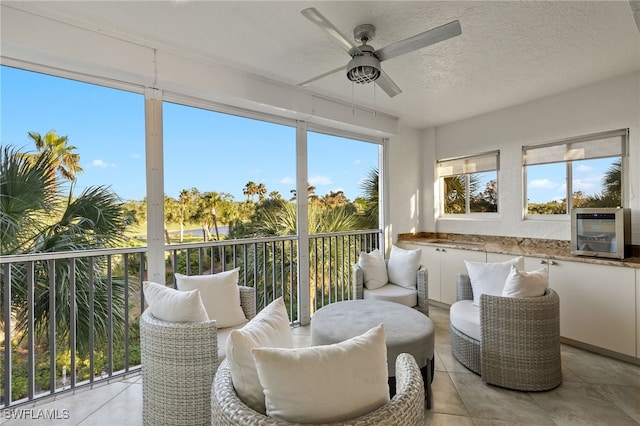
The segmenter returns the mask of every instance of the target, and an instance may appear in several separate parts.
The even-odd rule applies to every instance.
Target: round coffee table
[[[362,334],[383,322],[385,328],[390,390],[393,396],[395,392],[395,363],[397,356],[401,353],[408,353],[414,356],[423,376],[427,403],[427,408],[431,408],[431,383],[433,376],[434,354],[434,326],[432,320],[422,313],[412,308],[396,303],[374,300],[360,299],[333,303],[320,308],[311,318],[311,339],[312,345],[324,345],[337,343]]]

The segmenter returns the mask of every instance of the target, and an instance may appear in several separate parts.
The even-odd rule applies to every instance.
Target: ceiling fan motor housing
[[[379,78],[381,72],[380,69],[380,62],[375,55],[373,48],[367,45],[363,45],[359,47],[362,54],[353,56],[352,60],[347,64],[347,78],[351,81],[361,84],[373,82]]]

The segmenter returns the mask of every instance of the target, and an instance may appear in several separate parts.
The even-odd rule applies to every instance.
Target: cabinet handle
[[[435,251],[438,252],[440,251],[440,248],[436,248]]]
[[[559,264],[557,262],[552,260],[551,262],[550,260],[550,265],[554,265],[554,266]]]
[[[447,252],[446,251],[444,248],[440,250],[443,252]]]
[[[541,259],[540,264],[546,265],[547,263],[547,261],[546,260],[542,260]]]

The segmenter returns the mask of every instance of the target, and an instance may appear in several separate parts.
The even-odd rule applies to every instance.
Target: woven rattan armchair
[[[482,294],[480,298],[479,316],[481,341],[469,337],[451,325],[451,346],[453,356],[469,369],[481,375],[483,380],[490,384],[512,389],[528,391],[542,391],[557,387],[562,380],[560,346],[559,310],[559,297],[554,290],[547,288],[543,296],[526,298],[502,297]],[[456,278],[457,300],[473,300],[473,293],[468,275],[460,274]]]
[[[153,316],[147,308],[140,317],[140,330],[143,397],[143,421],[145,425],[159,426],[163,425],[180,426],[207,425],[211,423],[211,410],[210,391],[214,376],[218,366],[218,350],[217,329],[215,320],[193,323],[165,322]],[[255,316],[255,289],[239,285],[242,309],[249,320]]]
[[[428,291],[428,274],[426,269],[421,265],[416,274],[417,284],[417,305],[411,306],[426,315],[429,316]],[[365,290],[364,283],[364,273],[360,265],[356,264],[353,267],[352,285],[353,287],[353,299],[363,299]],[[390,286],[394,284],[386,284]]]
[[[423,426],[425,407],[424,387],[421,374],[415,359],[409,354],[404,353],[399,355],[396,360],[397,394],[386,404],[370,413],[352,420],[338,423],[331,423],[331,425],[342,425],[365,426],[373,425],[398,426]],[[225,359],[221,364],[216,374],[211,391],[211,404],[212,418],[211,422],[212,426],[249,425],[257,425],[266,426],[291,424],[266,416],[251,409],[239,398],[234,389],[228,363]]]

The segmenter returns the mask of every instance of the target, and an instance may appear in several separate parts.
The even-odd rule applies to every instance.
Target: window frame
[[[571,218],[573,186],[573,162],[593,159],[616,158],[621,158],[621,207],[625,207],[627,200],[626,194],[627,168],[627,161],[629,149],[629,129],[625,128],[568,138],[542,144],[522,146],[522,173],[523,181],[522,216],[523,220],[562,220],[567,221]],[[566,204],[566,214],[528,214],[528,178],[527,171],[529,166],[564,163],[566,186],[565,192]],[[528,161],[527,152],[548,148],[557,148],[553,159]],[[609,150],[602,151],[598,144],[604,141],[610,144]],[[573,145],[583,146],[581,149],[573,149]]]
[[[438,181],[439,193],[439,216],[448,219],[461,218],[480,217],[484,218],[491,217],[497,217],[500,213],[499,177],[500,165],[500,150],[494,150],[477,154],[441,159],[436,161],[436,177]],[[470,175],[485,172],[496,172],[496,212],[471,212],[471,206]],[[461,176],[465,176],[465,213],[445,213],[445,185],[444,180],[448,177]],[[451,171],[443,170],[448,167]]]

